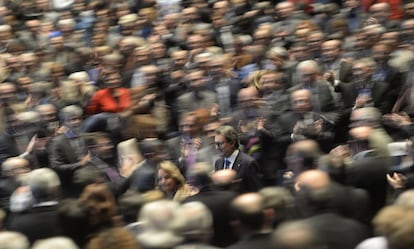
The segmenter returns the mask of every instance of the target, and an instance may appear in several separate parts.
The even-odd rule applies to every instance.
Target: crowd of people
[[[414,1],[331,1],[181,0],[0,0],[0,248],[15,249],[83,248],[164,249],[206,248],[341,249],[414,249],[414,192],[413,150],[414,120]]]

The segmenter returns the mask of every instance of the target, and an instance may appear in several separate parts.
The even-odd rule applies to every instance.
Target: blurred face
[[[171,57],[172,57],[173,62],[178,68],[182,67],[186,64],[187,60],[187,52],[185,51],[178,51],[174,53],[173,53]]]
[[[310,67],[305,67],[300,70],[301,80],[304,84],[311,84],[315,81],[316,75],[315,69],[309,66]]]
[[[204,87],[205,83],[205,81],[201,71],[197,71],[199,72],[194,72],[189,75],[188,78],[190,85],[192,89],[200,89]]]
[[[80,127],[82,121],[81,117],[74,115],[69,116],[71,117],[66,117],[65,122],[65,126],[69,127],[68,128],[76,130],[77,129]]]
[[[363,63],[357,63],[353,66],[352,70],[355,81],[359,82],[363,82],[367,79],[368,79],[371,74],[371,71],[369,67]]]
[[[102,137],[97,140],[96,151],[96,152],[101,159],[111,159],[113,156],[113,149],[114,147],[110,139],[105,137]]]
[[[383,44],[377,44],[379,45],[375,45],[372,49],[372,56],[375,61],[379,64],[386,64],[390,57],[391,49],[389,49],[389,47]]]
[[[322,53],[322,57],[323,61],[329,63],[333,62],[339,57],[340,53],[340,49],[338,46],[337,42],[333,41],[329,41],[324,43],[323,42],[321,51]]]
[[[159,169],[157,175],[157,179],[159,188],[163,191],[166,192],[173,192],[176,190],[177,186],[176,182],[169,173],[162,169]]]
[[[184,118],[183,119],[180,123],[180,129],[182,133],[184,136],[193,137],[198,133],[198,126],[196,122],[196,117],[194,116],[188,116]]]
[[[293,110],[300,114],[303,114],[312,110],[311,99],[311,94],[309,91],[305,90],[301,90],[294,92],[291,97],[292,105]]]
[[[115,73],[110,73],[112,74],[107,75],[105,83],[107,87],[107,88],[112,89],[118,88],[121,84],[121,79],[119,74]]]
[[[224,136],[220,134],[216,134],[214,140],[216,148],[217,151],[219,156],[224,157],[228,157],[233,153],[235,149],[233,145],[227,142]]]
[[[283,3],[279,3],[276,7],[276,10],[278,17],[283,19],[289,17],[292,13],[294,11],[294,7],[291,3],[287,2],[281,2]]]
[[[281,83],[277,81],[278,77],[278,75],[273,73],[269,73],[271,74],[266,74],[261,77],[259,82],[261,86],[261,90],[266,94],[270,94],[271,93],[275,90],[281,89],[282,85]]]

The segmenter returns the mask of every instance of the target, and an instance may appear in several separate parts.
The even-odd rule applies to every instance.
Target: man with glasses
[[[215,162],[215,170],[235,170],[240,181],[240,185],[238,191],[242,193],[258,191],[262,186],[261,179],[260,180],[261,169],[257,161],[243,152],[239,148],[240,144],[238,135],[235,129],[231,126],[222,126],[215,131],[215,143],[217,151],[221,158]]]

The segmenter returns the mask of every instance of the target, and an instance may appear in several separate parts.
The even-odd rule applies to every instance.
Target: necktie
[[[230,163],[231,163],[229,159],[227,158],[225,158],[224,161],[224,169],[230,169]]]

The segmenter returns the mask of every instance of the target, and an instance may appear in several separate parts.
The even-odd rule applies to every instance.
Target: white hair
[[[210,211],[203,203],[199,202],[189,202],[182,205],[178,212],[179,217],[174,225],[175,231],[182,236],[188,239],[199,239],[201,240],[208,239],[211,234],[212,230],[213,220],[212,215]]]
[[[57,249],[55,248],[64,249],[79,249],[77,245],[70,239],[66,237],[52,237],[52,238],[41,240],[36,241],[31,249]]]
[[[4,232],[0,232],[0,249],[28,249],[29,247],[29,242],[27,238],[23,234],[16,232],[6,231],[2,231]]]
[[[41,201],[53,199],[56,195],[60,188],[60,181],[58,176],[54,170],[47,168],[40,168],[32,171],[28,174],[26,179],[26,183],[30,188],[33,194],[37,201]]]
[[[69,75],[68,78],[68,79],[76,81],[89,82],[90,80],[89,76],[85,71],[81,71],[79,72],[75,72]]]

